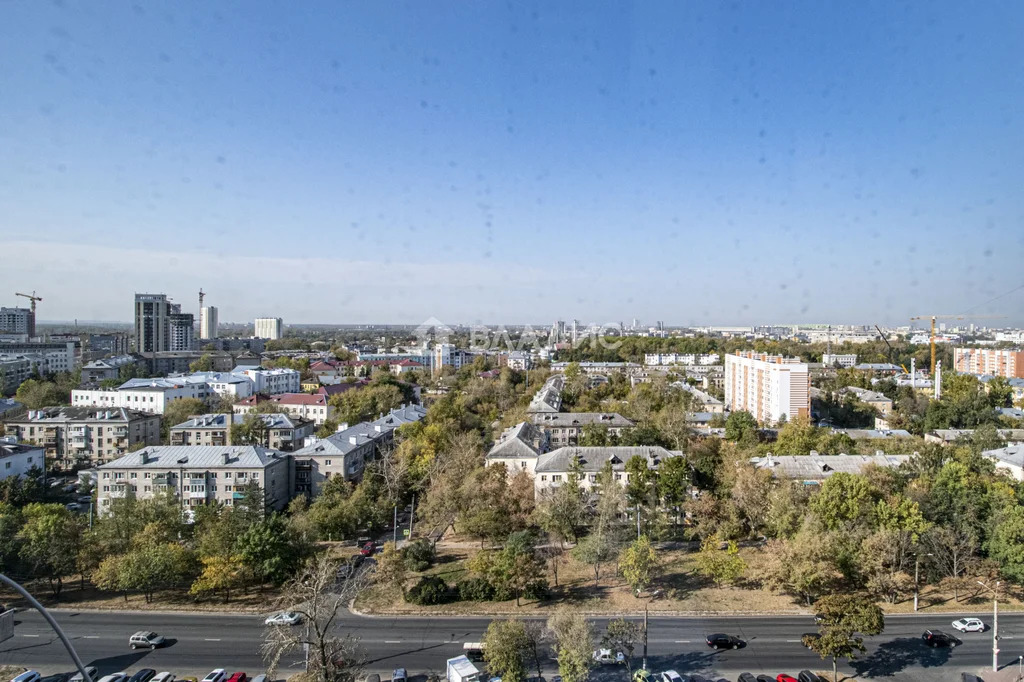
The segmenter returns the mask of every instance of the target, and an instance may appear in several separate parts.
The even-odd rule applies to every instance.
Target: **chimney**
[[[875,454],[876,456],[880,456],[884,455],[884,452],[882,450],[876,449]]]
[[[140,454],[141,458],[141,463],[145,465],[149,463],[149,454],[147,450],[143,449]]]
[[[230,463],[231,457],[230,452],[224,452],[223,455],[223,464],[226,464],[225,465]]]
[[[819,456],[819,453],[815,450],[811,449],[808,455],[814,457]]]
[[[350,436],[349,439],[350,444],[354,444],[353,445],[357,444],[357,436]]]

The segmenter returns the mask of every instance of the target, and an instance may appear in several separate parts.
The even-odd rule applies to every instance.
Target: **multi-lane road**
[[[105,673],[147,667],[197,676],[218,667],[255,673],[263,670],[259,649],[264,629],[262,617],[232,614],[58,611],[54,613],[84,661]],[[649,669],[734,677],[741,671],[776,673],[831,667],[801,645],[800,636],[815,629],[809,616],[692,618],[650,617],[648,643]],[[411,675],[438,672],[443,676],[446,659],[462,652],[462,643],[481,640],[489,618],[367,618],[346,614],[339,627],[358,635],[366,655],[368,671],[379,672],[388,680],[392,668],[406,667]],[[977,670],[991,664],[992,632],[957,635],[964,643],[954,649],[930,649],[921,642],[920,635],[927,627],[954,633],[950,626],[953,615],[888,616],[884,633],[868,639],[868,653],[859,660],[841,664],[843,671],[870,678],[921,673],[928,669],[930,679],[959,679],[959,671]],[[0,664],[21,665],[47,673],[71,670],[67,654],[40,615],[32,610],[17,613],[14,637],[0,644]],[[1000,617],[1001,664],[1015,663],[1024,652],[1024,614],[1007,614]],[[127,637],[138,630],[155,630],[171,639],[170,645],[163,649],[131,651]],[[736,651],[714,652],[705,647],[704,636],[712,632],[735,634],[747,641],[747,647]],[[602,633],[608,619],[594,619],[595,631]],[[301,669],[298,654],[284,672]],[[549,674],[555,670],[554,660],[544,666]]]

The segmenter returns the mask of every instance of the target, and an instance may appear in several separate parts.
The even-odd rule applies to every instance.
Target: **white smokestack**
[[[942,371],[941,360],[936,363],[935,373],[934,398],[937,400],[941,399],[942,387],[942,379],[941,375]]]
[[[912,390],[916,390],[916,359],[912,358],[911,361],[911,366],[910,370],[911,378],[911,386]]]

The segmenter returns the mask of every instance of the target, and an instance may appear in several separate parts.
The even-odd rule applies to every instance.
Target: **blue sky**
[[[975,311],[1008,315],[1006,323],[1024,324],[1024,291],[979,308],[980,304],[1020,284],[1024,237],[1024,7],[1020,3],[546,2],[267,3],[251,2],[93,3],[25,1],[0,5],[0,247],[0,303],[14,305],[13,290],[37,289],[42,319],[129,319],[134,291],[163,291],[191,308],[201,285],[225,321],[279,314],[288,322],[546,322],[556,319],[714,324],[810,322],[903,323],[909,315]]]

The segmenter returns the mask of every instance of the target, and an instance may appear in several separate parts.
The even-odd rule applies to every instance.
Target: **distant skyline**
[[[431,317],[455,323],[520,323],[575,318],[588,322],[664,321],[671,326],[830,322],[903,326],[912,315],[979,313],[1005,315],[978,325],[1024,327],[1024,289],[984,304],[1024,283],[1024,78],[1021,74],[1024,6],[1019,3],[643,2],[395,3],[345,4],[311,0],[297,5],[241,0],[215,3],[12,3],[0,4],[0,306],[23,305],[15,291],[38,291],[40,319],[130,321],[134,292],[165,293],[197,315],[200,286],[225,322],[280,315],[287,323],[417,323]]]

